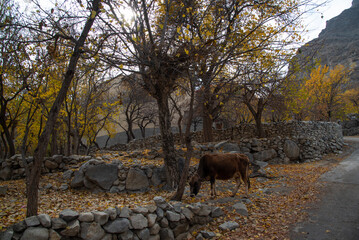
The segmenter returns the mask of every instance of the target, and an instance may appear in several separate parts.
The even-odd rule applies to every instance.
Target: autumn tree
[[[169,109],[169,97],[176,87],[178,78],[182,76],[187,68],[188,50],[184,43],[177,41],[179,34],[176,27],[181,28],[186,20],[186,7],[179,1],[150,1],[143,0],[139,1],[124,1],[123,5],[113,2],[109,3],[108,19],[107,19],[110,29],[113,33],[113,37],[109,38],[109,51],[103,53],[105,59],[114,66],[123,71],[134,72],[139,84],[156,100],[158,107],[158,116],[163,148],[167,182],[168,187],[173,188],[178,185],[179,177],[178,165],[175,154],[173,134],[171,130],[171,117]],[[132,24],[121,17],[120,9],[124,5],[134,13]]]
[[[350,67],[345,67],[342,65],[338,65],[331,69],[327,66],[320,65],[311,71],[309,79],[299,82],[299,88],[294,88],[292,92],[293,96],[291,101],[289,101],[289,109],[298,116],[303,116],[301,120],[314,120],[331,121],[334,119],[339,119],[343,117],[345,113],[344,108],[344,102],[343,95],[346,89],[350,72],[352,71]]]
[[[144,89],[138,83],[134,78],[130,77],[125,77],[120,80],[119,86],[119,90],[117,93],[121,99],[121,106],[120,110],[116,116],[111,120],[114,122],[124,130],[127,136],[127,142],[129,142],[135,138],[134,129],[135,125],[140,127],[143,138],[145,135],[145,129],[148,124],[153,123],[154,118],[151,116],[157,112],[150,108],[152,99]]]
[[[63,26],[62,23],[69,19],[74,19],[70,11],[64,11],[58,9],[49,10],[49,12],[45,11],[44,10],[45,16],[40,14],[32,15],[34,17],[22,27],[28,29],[34,40],[53,40],[53,53],[55,54],[59,37],[60,38],[66,40],[67,46],[72,49],[70,58],[65,71],[63,75],[61,87],[57,94],[50,110],[44,127],[41,134],[36,148],[33,155],[34,158],[30,176],[28,176],[27,193],[27,216],[37,215],[38,205],[38,190],[41,173],[41,167],[52,132],[60,111],[61,106],[65,99],[75,73],[78,61],[83,52],[84,47],[88,36],[96,17],[100,11],[101,4],[99,0],[88,1],[82,13],[87,15],[78,16],[78,20],[84,20],[84,24],[81,32],[77,32],[75,26],[83,22],[81,21],[71,22],[73,27],[70,31]],[[52,17],[56,10],[63,15],[58,18]],[[40,5],[37,5],[41,10]],[[80,14],[81,10],[77,13]]]
[[[295,26],[296,21],[300,15],[300,7],[306,2],[288,1],[265,1],[261,2],[255,1],[203,1],[198,4],[202,10],[198,10],[198,13],[189,28],[190,34],[190,38],[194,41],[197,48],[201,50],[196,64],[199,78],[201,82],[203,94],[202,106],[203,130],[205,141],[212,141],[212,127],[214,118],[217,116],[224,105],[239,89],[241,85],[236,81],[243,73],[243,69],[240,63],[244,63],[249,55],[258,55],[258,52],[267,48],[270,42],[277,41],[283,32],[292,32]]]
[[[33,71],[30,60],[30,51],[28,48],[29,43],[26,40],[26,36],[20,25],[19,13],[17,11],[17,6],[10,0],[0,0],[0,26],[1,30],[0,35],[0,51],[1,57],[0,64],[0,130],[4,155],[4,157],[15,155],[14,133],[21,111],[22,94],[28,86],[28,78],[33,75]]]
[[[358,87],[354,85],[351,89],[346,90],[343,96],[346,104],[345,111],[346,109],[346,114],[355,114],[359,113],[359,89]]]

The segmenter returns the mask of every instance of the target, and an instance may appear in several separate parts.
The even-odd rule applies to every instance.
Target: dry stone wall
[[[333,122],[292,121],[288,122],[283,122],[263,124],[265,134],[265,138],[258,139],[256,136],[256,129],[254,124],[243,124],[233,128],[221,130],[214,130],[214,142],[228,141],[238,145],[238,148],[231,150],[245,153],[249,153],[250,157],[257,160],[284,163],[290,160],[297,161],[315,160],[321,158],[323,154],[332,153],[336,153],[342,150],[343,142],[342,126]],[[160,137],[157,136],[149,138],[134,141],[128,144],[128,149],[149,148],[154,148],[160,146]],[[212,145],[207,143],[203,144],[203,132],[195,132],[193,135],[193,140],[198,143],[199,148]],[[179,144],[179,136],[175,134],[175,138]]]
[[[28,167],[31,168],[33,164],[33,158],[31,157],[25,159],[26,163],[25,163],[20,154],[17,154],[6,160],[0,160],[0,180],[13,180],[23,178],[25,177],[25,165],[27,164]],[[90,160],[92,156],[87,156],[73,155],[68,157],[60,155],[53,155],[55,156],[45,158],[42,165],[42,174],[54,172],[63,172],[69,169],[70,166],[75,166],[82,162]]]
[[[131,209],[126,207],[118,208],[110,208],[103,211],[97,211],[81,213],[68,209],[61,212],[58,218],[52,218],[46,214],[30,217],[14,225],[10,228],[2,235],[2,239],[7,240],[17,239],[24,240],[70,239],[101,240],[123,239],[152,240],[163,239],[167,240],[178,239],[187,239],[191,232],[212,221],[213,219],[225,215],[221,208],[201,203],[197,203],[192,205],[184,204],[180,202],[168,203],[161,197],[154,198],[155,205]]]

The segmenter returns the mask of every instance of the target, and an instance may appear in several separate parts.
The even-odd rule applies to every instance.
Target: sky
[[[307,32],[304,36],[304,42],[307,42],[317,37],[318,37],[319,33],[324,29],[326,25],[326,21],[334,17],[339,15],[342,11],[351,7],[352,0],[327,0],[329,2],[316,10],[312,11],[305,15],[303,23],[306,28]],[[54,2],[57,0],[38,0],[45,5],[49,4],[49,2]],[[17,0],[21,2],[25,1],[25,7],[30,0]],[[320,3],[326,0],[313,0],[316,2]]]
[[[319,33],[326,27],[326,21],[331,19],[334,17],[339,15],[342,11],[351,7],[352,1],[353,0],[332,0],[323,6],[313,13],[310,14],[310,16],[306,16],[303,23],[305,25],[308,32],[306,33],[304,37],[306,41],[304,42],[307,42],[313,39],[318,37]]]

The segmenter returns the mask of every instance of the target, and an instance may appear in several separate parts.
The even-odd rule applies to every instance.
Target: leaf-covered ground
[[[246,204],[249,213],[248,217],[242,216],[229,208],[234,202],[218,203],[220,199],[230,197],[234,184],[228,181],[217,181],[217,199],[213,202],[225,211],[226,215],[205,226],[202,230],[211,231],[217,233],[217,239],[289,239],[289,226],[306,218],[305,209],[309,207],[311,203],[317,200],[321,187],[317,180],[321,175],[335,166],[344,156],[352,151],[352,147],[347,147],[342,155],[329,155],[320,161],[309,163],[282,165],[271,165],[266,168],[268,175],[274,178],[251,178],[250,203]],[[153,190],[147,193],[126,194],[94,193],[69,189],[64,191],[56,190],[63,184],[62,173],[58,173],[41,177],[39,213],[46,213],[55,218],[63,210],[69,208],[81,212],[96,210],[103,210],[109,207],[122,206],[132,207],[139,205],[155,204],[152,200],[155,196],[162,196],[169,199],[173,193]],[[5,228],[25,218],[26,207],[25,188],[24,180],[0,182],[0,185],[8,185],[6,197],[0,197],[0,229]],[[187,191],[182,201],[189,203],[200,202],[207,202],[209,198],[209,184],[205,183],[201,190],[201,194],[195,198],[189,197]],[[222,231],[217,227],[225,221],[235,221],[240,224],[239,228],[233,231]],[[243,185],[235,198],[244,196]],[[49,189],[44,188],[49,183],[53,186]]]

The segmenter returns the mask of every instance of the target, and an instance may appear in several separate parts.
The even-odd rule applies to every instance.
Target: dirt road
[[[355,240],[359,239],[359,138],[355,137],[346,137],[345,141],[356,146],[356,150],[344,160],[333,170],[324,174],[321,178],[325,185],[325,191],[320,198],[321,200],[317,203],[308,211],[309,215],[309,219],[305,222],[296,224],[291,231],[291,239],[297,240],[301,239],[322,240]]]

